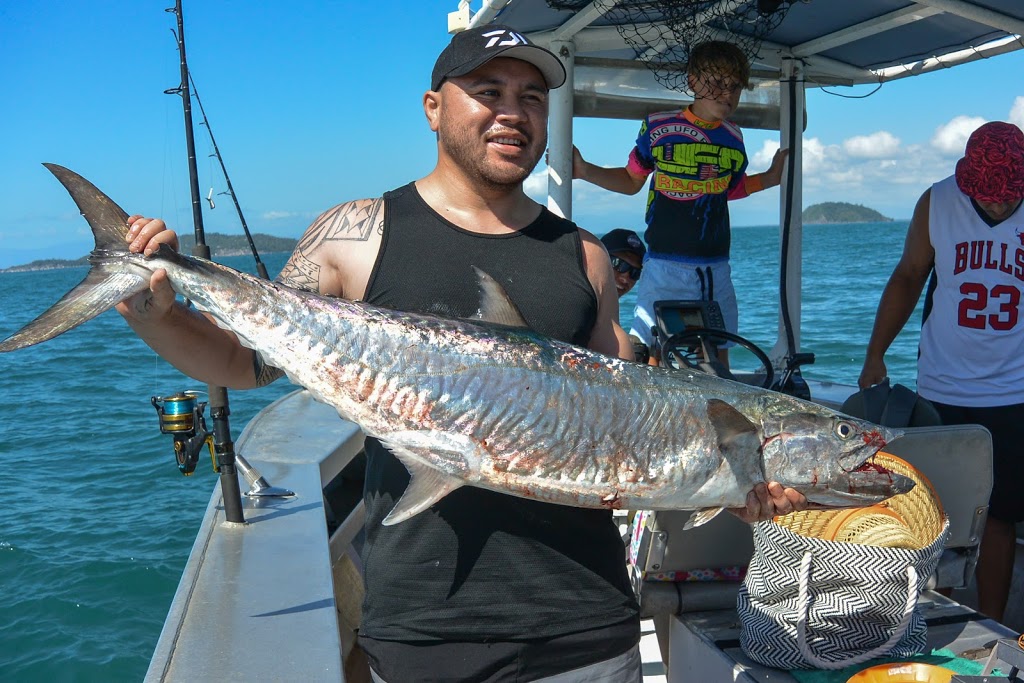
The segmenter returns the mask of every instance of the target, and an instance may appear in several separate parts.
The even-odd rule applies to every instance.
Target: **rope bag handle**
[[[798,595],[799,609],[797,624],[797,641],[801,653],[809,663],[820,669],[833,670],[862,663],[884,654],[898,643],[908,629],[918,598],[917,582],[918,578],[915,568],[911,565],[907,566],[908,583],[906,604],[902,619],[893,635],[883,644],[869,651],[842,661],[831,662],[820,659],[811,650],[807,640],[807,622],[809,611],[809,587],[812,556],[809,551],[802,556],[799,580],[799,591]]]

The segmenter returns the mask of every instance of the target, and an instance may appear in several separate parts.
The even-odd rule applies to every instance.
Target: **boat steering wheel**
[[[718,364],[717,357],[717,349],[723,342],[730,341],[750,352],[758,359],[765,371],[764,379],[761,385],[764,388],[771,388],[774,381],[774,368],[767,354],[752,342],[736,334],[727,331],[707,328],[693,328],[671,335],[662,345],[662,362],[675,358],[682,366],[701,371],[707,371],[705,366]]]

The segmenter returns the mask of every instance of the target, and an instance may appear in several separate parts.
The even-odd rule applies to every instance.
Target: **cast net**
[[[593,4],[597,9],[603,10],[605,19],[616,26],[618,32],[635,53],[635,58],[645,64],[664,87],[691,95],[697,90],[704,90],[707,96],[715,97],[739,84],[746,87],[749,76],[749,64],[753,63],[765,36],[781,23],[794,0],[545,0],[552,9],[578,11]],[[709,52],[710,58],[697,60],[701,67],[692,69],[697,77],[692,86],[688,77],[693,50],[701,44],[724,43],[735,47],[723,51],[720,45]],[[746,66],[737,80],[736,67],[742,63]]]

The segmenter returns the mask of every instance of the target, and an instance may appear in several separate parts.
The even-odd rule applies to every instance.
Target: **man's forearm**
[[[879,304],[874,324],[866,352],[866,358],[880,360],[908,321],[913,312],[920,294],[919,288],[915,293],[907,290],[907,284],[896,280],[890,280],[883,291]]]
[[[175,303],[161,319],[152,321],[129,316],[124,316],[129,325],[143,341],[159,355],[184,374],[197,380],[235,389],[253,388],[256,384],[251,351],[241,346],[233,333],[220,328],[205,315],[180,303]]]

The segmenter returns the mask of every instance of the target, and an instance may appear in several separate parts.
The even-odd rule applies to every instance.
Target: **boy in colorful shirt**
[[[729,265],[730,225],[727,202],[779,184],[788,150],[778,150],[767,172],[751,176],[745,174],[749,162],[739,127],[726,120],[737,108],[742,88],[749,86],[750,64],[741,50],[733,44],[714,40],[697,46],[690,55],[688,81],[695,100],[686,110],[651,114],[644,120],[626,167],[605,168],[586,162],[574,147],[573,176],[609,190],[627,194],[637,194],[650,176],[646,214],[648,251],[637,290],[637,301],[631,333],[651,345],[655,301],[667,299],[697,299],[718,301],[729,332],[737,333],[738,313]],[[727,350],[722,349],[719,359],[727,365]]]

